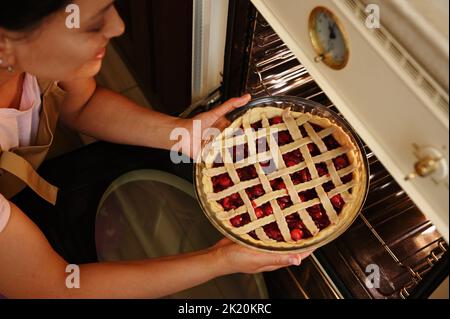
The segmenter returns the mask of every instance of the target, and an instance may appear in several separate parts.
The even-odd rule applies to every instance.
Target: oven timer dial
[[[324,7],[316,7],[311,13],[309,19],[309,34],[312,45],[316,53],[315,62],[322,62],[331,68],[336,70],[344,68],[348,64],[349,56],[348,41],[343,27],[338,18],[328,9]]]

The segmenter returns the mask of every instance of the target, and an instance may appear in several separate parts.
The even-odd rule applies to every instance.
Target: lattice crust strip
[[[333,163],[333,159],[350,151],[350,147],[344,146],[329,151],[322,139],[334,133],[334,126],[324,128],[317,133],[310,123],[314,123],[310,114],[302,114],[295,119],[289,109],[285,109],[282,114],[283,123],[271,126],[265,112],[261,116],[262,129],[255,132],[251,127],[249,111],[242,118],[243,135],[233,136],[229,133],[216,142],[206,158],[211,164],[219,155],[224,161],[224,166],[203,169],[203,175],[212,177],[228,173],[234,185],[220,192],[207,194],[207,201],[218,201],[238,192],[245,205],[234,210],[217,212],[217,219],[225,221],[248,212],[251,221],[244,226],[231,229],[236,235],[244,235],[254,231],[258,238],[267,242],[274,242],[264,231],[263,226],[276,222],[285,242],[292,242],[286,219],[289,215],[297,213],[307,229],[313,236],[318,233],[319,229],[306,209],[321,203],[331,223],[335,224],[338,220],[338,216],[332,204],[330,199],[337,195],[341,195],[347,202],[353,199],[349,192],[355,185],[354,181],[343,184],[341,178],[354,172],[355,168],[353,164],[337,171]],[[304,161],[287,168],[282,155],[299,149]],[[245,181],[240,180],[237,170],[253,164],[258,174],[257,178]],[[234,163],[230,151],[233,147],[248,144],[248,157]],[[310,181],[294,185],[291,174],[306,168],[310,171],[311,177]],[[273,135],[274,131],[288,131],[294,142],[279,147]],[[257,219],[254,207],[259,207],[269,202],[273,210],[273,214]],[[252,201],[245,190],[260,184],[266,193]],[[318,198],[302,202],[298,194],[311,188],[316,191]],[[276,166],[276,171],[266,175],[259,162],[273,160]],[[259,138],[266,138],[269,148],[266,152],[257,153],[256,145]],[[277,199],[289,195],[293,205],[283,210],[279,206]],[[287,189],[273,190],[270,182],[281,177]],[[320,177],[316,166],[320,163],[326,163],[328,174]],[[318,148],[321,154],[313,157],[308,148],[309,143],[314,143]],[[336,187],[327,193],[322,185],[331,181]],[[303,136],[299,126],[304,126],[308,136]]]

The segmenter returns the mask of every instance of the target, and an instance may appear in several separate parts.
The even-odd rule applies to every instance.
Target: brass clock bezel
[[[318,6],[311,11],[308,24],[310,39],[313,47],[317,55],[315,59],[316,62],[321,61],[331,68],[337,70],[343,69],[348,63],[349,59],[349,54],[348,37],[342,24],[338,17],[330,10],[327,8],[322,6]],[[343,62],[338,62],[334,59],[332,54],[324,49],[319,41],[315,26],[317,17],[320,12],[322,12],[330,16],[336,24],[342,34],[345,47],[345,54]]]

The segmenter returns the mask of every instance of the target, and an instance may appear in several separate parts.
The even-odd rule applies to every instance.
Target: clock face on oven
[[[315,61],[319,62],[321,61],[333,69],[341,69],[347,65],[349,53],[346,38],[342,27],[336,16],[329,10],[323,7],[316,7],[311,13],[309,23],[309,31],[312,44],[317,55]]]

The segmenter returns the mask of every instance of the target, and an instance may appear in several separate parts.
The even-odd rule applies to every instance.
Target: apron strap
[[[53,205],[56,204],[58,188],[52,185],[43,179],[34,169],[28,161],[14,153],[6,151],[0,151],[0,170],[2,169],[10,173],[18,178],[26,184],[35,192],[41,197]]]

